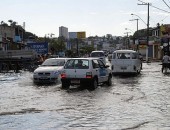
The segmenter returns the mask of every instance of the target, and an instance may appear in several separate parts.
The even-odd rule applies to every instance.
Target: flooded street
[[[165,75],[161,73],[161,67],[160,63],[150,63],[148,64],[144,63],[142,73],[135,77],[127,77],[113,76],[113,85],[109,87],[105,85],[99,86],[95,91],[84,90],[74,87],[72,87],[68,90],[61,89],[60,81],[59,83],[51,85],[35,85],[32,81],[32,72],[28,72],[24,71],[20,73],[0,73],[0,130],[19,130],[28,130],[64,129],[98,129],[125,130],[132,129],[149,130],[153,129],[166,130],[170,130],[170,74]]]

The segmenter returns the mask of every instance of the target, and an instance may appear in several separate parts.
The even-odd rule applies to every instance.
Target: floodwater
[[[60,80],[57,84],[47,85],[35,85],[32,81],[32,72],[24,71],[20,73],[0,73],[0,130],[57,130],[55,129],[67,130],[71,129],[78,130],[104,130],[108,129],[113,130],[129,130],[133,129],[138,130],[170,130],[170,74],[165,75],[161,73],[161,67],[160,63],[144,63],[142,73],[135,77],[130,77],[114,76],[112,79],[114,84],[110,87],[103,85],[92,91],[79,89],[79,87],[72,87],[68,90],[61,89]]]

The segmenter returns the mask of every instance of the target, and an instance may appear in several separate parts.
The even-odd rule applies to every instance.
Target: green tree
[[[65,51],[66,47],[65,48],[65,43],[64,39],[63,39],[59,37],[60,38],[55,39],[51,39],[49,43],[49,47],[52,52],[52,54],[56,52],[56,53],[60,52]]]

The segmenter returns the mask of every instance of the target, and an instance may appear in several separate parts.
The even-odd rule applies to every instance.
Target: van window
[[[104,57],[105,56],[103,52],[92,52],[91,55],[91,57]]]
[[[132,53],[132,59],[137,59],[138,58],[138,54],[136,53]]]
[[[116,53],[113,53],[112,58],[112,59],[116,59]]]
[[[117,53],[117,58],[120,59],[130,59],[130,53]]]
[[[99,64],[97,60],[93,60],[92,62],[93,68],[99,68]]]

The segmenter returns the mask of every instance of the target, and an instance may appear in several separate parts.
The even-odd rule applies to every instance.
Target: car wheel
[[[110,76],[109,75],[108,80],[106,83],[109,87],[110,86],[112,85],[112,77]]]
[[[139,70],[138,69],[136,74],[139,75],[141,71]]]
[[[69,83],[65,81],[64,83],[62,80],[62,88],[65,89],[69,89],[70,84]]]
[[[90,85],[91,88],[89,88],[93,90],[97,88],[98,83],[96,78],[94,78],[91,83],[91,87]]]

